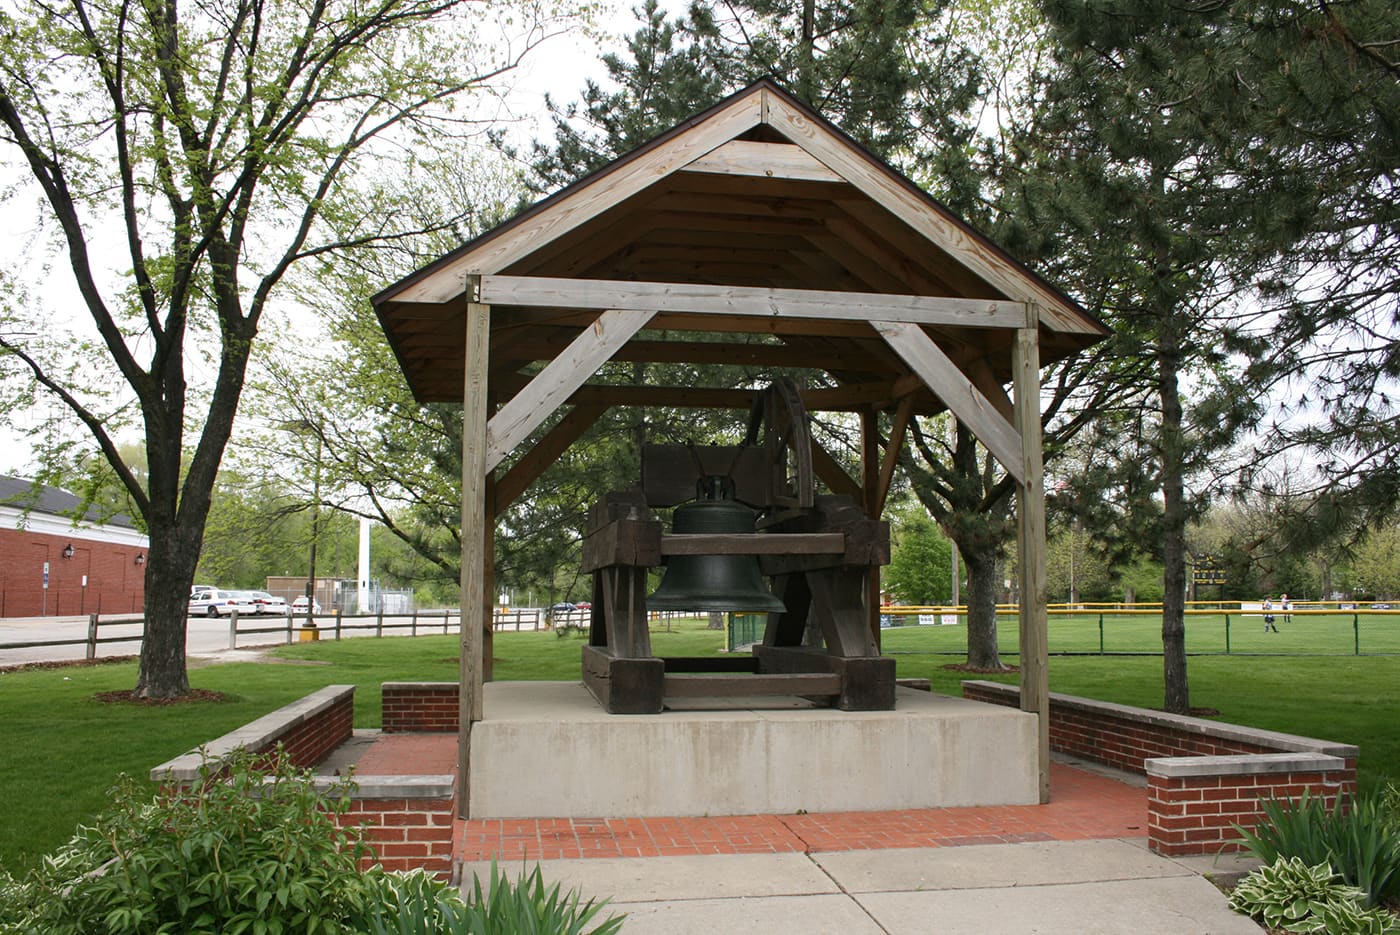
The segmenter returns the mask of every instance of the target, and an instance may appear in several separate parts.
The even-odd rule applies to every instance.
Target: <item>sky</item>
[[[587,78],[602,80],[605,73],[599,58],[604,52],[621,46],[621,38],[636,30],[639,24],[632,10],[635,0],[600,0],[597,27],[607,38],[598,41],[577,31],[549,38],[530,54],[510,79],[511,89],[505,100],[505,109],[518,119],[512,122],[513,136],[523,142],[550,134],[545,98],[546,93],[561,103],[576,99]],[[11,414],[16,427],[12,430],[0,424],[0,474],[32,476],[35,470],[34,445],[40,441],[36,433],[50,411],[65,411],[57,401],[42,401],[29,411]],[[52,273],[41,273],[47,303],[60,315],[63,307],[76,308],[80,305],[70,271],[61,259],[53,262]],[[28,243],[36,224],[13,220],[0,226],[0,256],[13,263],[15,257],[35,256]],[[0,149],[0,183],[8,184],[23,172],[11,153]],[[115,269],[130,264],[118,253],[108,265]],[[661,3],[664,9],[678,10],[683,6],[679,0]],[[121,441],[140,441],[136,437]]]

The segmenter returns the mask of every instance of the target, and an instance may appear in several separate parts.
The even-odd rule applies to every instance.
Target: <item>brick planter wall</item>
[[[387,682],[382,684],[382,730],[386,732],[457,732],[459,725],[459,684],[454,682]]]
[[[421,868],[446,880],[452,872],[454,805],[452,776],[440,777],[366,777],[359,780],[359,787],[352,797],[350,809],[338,819],[343,827],[362,828],[363,839],[373,851],[373,857],[362,860],[362,867],[378,863],[390,870],[409,870]]]
[[[359,827],[374,856],[361,861],[365,867],[379,862],[392,871],[422,868],[445,879],[451,875],[454,807],[454,777],[450,775],[428,776],[357,776],[348,811],[337,819],[343,827]],[[354,685],[326,687],[208,743],[204,748],[210,762],[218,762],[238,748],[268,754],[280,743],[291,762],[306,769],[316,765],[353,735]],[[397,730],[449,730],[422,725],[438,724],[442,714],[441,693],[433,683],[426,691],[390,691],[390,684],[401,688],[409,683],[390,683],[385,685],[385,698],[398,697]],[[205,759],[196,750],[153,768],[150,778],[161,783],[187,784],[196,782]],[[339,780],[335,776],[316,777],[316,786],[324,792]],[[451,685],[451,730],[456,730],[456,684]],[[422,700],[422,710],[415,710],[414,699]]]
[[[1235,824],[1252,828],[1263,816],[1261,801],[1272,798],[1299,799],[1304,793],[1322,799],[1330,809],[1340,794],[1354,792],[1355,770],[1337,757],[1305,754],[1265,754],[1237,757],[1165,758],[1152,761],[1149,777],[1149,844],[1154,851],[1171,857],[1242,850]],[[1228,765],[1210,760],[1234,760]]]
[[[205,754],[211,763],[219,761],[241,748],[256,753],[270,753],[281,743],[289,760],[298,767],[309,769],[353,735],[354,685],[332,685],[319,690],[251,722],[204,745]],[[149,775],[153,781],[186,784],[197,781],[204,758],[197,749],[184,754],[154,768]]]
[[[1261,802],[1270,799],[1297,799],[1306,792],[1331,803],[1355,791],[1357,747],[1342,744],[1053,693],[1050,698],[1050,746],[1057,751],[1147,776],[1149,791],[1149,847],[1169,857],[1241,850],[1234,824],[1252,828],[1262,815]],[[1010,706],[1020,705],[1018,687],[985,681],[963,682],[964,698]]]

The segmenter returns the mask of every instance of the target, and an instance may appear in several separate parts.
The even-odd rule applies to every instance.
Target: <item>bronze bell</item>
[[[661,584],[647,600],[648,611],[726,611],[760,613],[785,612],[784,604],[771,593],[760,571],[756,556],[740,554],[671,555]],[[726,478],[713,476],[700,479],[697,499],[677,506],[673,513],[672,531],[677,534],[754,533],[755,511],[732,499],[732,483]]]

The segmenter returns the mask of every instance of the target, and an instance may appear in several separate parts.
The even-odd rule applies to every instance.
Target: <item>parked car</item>
[[[550,614],[562,613],[572,611],[576,609],[576,605],[571,602],[559,602],[550,606],[548,610]]]
[[[190,616],[206,615],[210,617],[220,617],[236,612],[242,615],[256,615],[257,606],[246,592],[217,589],[212,589],[200,593],[198,597],[191,599],[189,606]]]
[[[285,616],[289,610],[286,600],[279,596],[275,596],[265,591],[253,591],[249,593],[256,607],[258,615],[274,615]]]
[[[292,603],[291,608],[294,615],[305,615],[307,612],[308,598],[305,596],[299,596]],[[321,612],[321,608],[318,602],[313,603],[311,613],[318,616]]]

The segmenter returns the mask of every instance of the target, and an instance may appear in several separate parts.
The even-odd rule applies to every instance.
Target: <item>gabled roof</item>
[[[874,295],[1036,304],[1039,311],[1042,362],[1052,362],[1107,336],[1107,329],[1065,295],[1020,264],[909,181],[768,79],[759,81],[379,293],[372,301],[414,394],[422,401],[460,401],[463,379],[465,305],[472,276],[496,276],[597,282],[610,295],[626,282],[733,287],[755,302],[775,289],[773,302],[788,302],[791,289],[840,296],[849,316],[805,317],[798,309],[778,319],[700,315],[659,305],[660,313],[613,356],[623,360],[748,363],[824,370],[842,385],[863,387],[873,402],[891,403],[898,393],[875,390],[908,376],[908,370],[869,324]],[[597,308],[512,306],[508,295],[491,299],[491,395],[505,400],[521,385],[518,371],[554,357],[599,316]],[[978,320],[970,304],[966,324],[920,325],[958,366],[998,383],[1009,379],[1009,331]],[[685,331],[726,336],[706,343],[657,340],[656,334]],[[942,408],[926,391],[918,412]]]
[[[41,484],[22,478],[0,475],[0,506],[58,517],[77,523],[136,529],[130,518],[122,513],[104,517],[96,507],[89,505],[80,517],[76,515],[82,504],[81,499],[75,495],[59,488]]]

